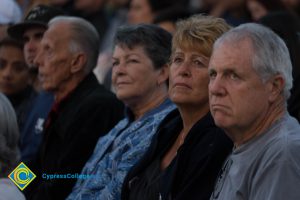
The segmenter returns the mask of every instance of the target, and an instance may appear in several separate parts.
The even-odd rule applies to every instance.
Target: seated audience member
[[[0,152],[0,200],[25,200],[24,196],[12,181],[7,178],[7,177],[17,165],[20,157],[18,147],[18,140],[19,134],[17,122],[15,113],[10,103],[6,97],[1,93],[0,94]]]
[[[148,151],[138,164],[133,167],[128,174],[123,184],[122,199],[139,200],[174,199],[178,200],[209,199],[213,189],[214,183],[225,159],[230,152],[232,147],[232,143],[222,130],[216,127],[209,111],[208,94],[208,84],[209,80],[208,71],[208,65],[211,54],[213,43],[220,35],[229,30],[229,26],[223,19],[196,15],[177,23],[176,30],[173,37],[169,87],[169,98],[177,105],[178,109],[169,114],[162,123]]]
[[[34,63],[34,59],[37,54],[39,45],[43,35],[47,28],[47,24],[53,17],[64,14],[61,10],[49,6],[43,5],[37,5],[30,10],[24,20],[21,22],[9,27],[7,31],[10,36],[15,39],[23,42],[24,46],[23,50],[25,61],[29,68],[29,77],[30,83],[33,87],[38,93],[36,97],[33,100],[34,107],[33,105],[27,115],[22,129],[20,129],[20,143],[21,159],[23,162],[27,162],[35,158],[36,155],[43,136],[43,126],[46,118],[50,110],[54,100],[53,94],[46,92],[41,89],[41,85],[38,79],[38,68]]]
[[[281,0],[287,9],[292,13],[299,16],[297,17],[300,17],[300,1],[298,0]]]
[[[215,123],[224,130],[234,143],[234,149],[224,165],[210,200],[238,200],[242,199],[253,200],[279,200],[286,199],[293,200],[300,199],[300,158],[299,154],[300,148],[300,126],[296,119],[288,114],[286,106],[292,84],[292,67],[288,50],[283,40],[272,31],[261,25],[248,23],[237,27],[226,33],[216,41],[209,66],[210,81],[209,86],[210,107]]]
[[[63,15],[63,11],[50,6],[41,4],[33,7],[28,13],[23,21],[14,25],[9,27],[7,31],[9,36],[15,39],[24,43],[24,48],[23,50],[26,62],[29,67],[30,77],[30,83],[34,88],[37,92],[41,90],[41,85],[38,79],[38,68],[34,62],[34,58],[36,57],[39,45],[43,35],[47,28],[47,25],[50,20],[56,16]]]
[[[73,15],[80,17],[88,21],[94,26],[98,33],[99,37],[99,44],[97,45],[101,45],[102,42],[108,27],[110,23],[109,18],[110,20],[110,17],[105,10],[106,0],[73,0],[73,7],[70,14]]]
[[[10,38],[4,38],[0,43],[0,92],[4,93],[8,98],[12,104],[15,110],[18,122],[19,130],[22,130],[26,119],[27,114],[32,106],[33,99],[35,98],[36,94],[34,90],[29,84],[29,69],[25,62],[23,51],[23,44]]]
[[[185,9],[187,8],[179,7],[172,7],[170,8],[165,10],[161,12],[154,18],[153,23],[156,24],[161,27],[173,34],[175,32],[176,28],[176,22],[180,20],[188,18],[191,14],[192,13]]]
[[[177,7],[186,7],[187,5],[187,1],[185,0],[169,1],[171,0],[132,0],[130,1],[129,10],[127,16],[127,20],[129,24],[138,24],[142,23],[151,24],[154,22],[155,17],[166,10]]]
[[[22,16],[22,12],[17,2],[13,0],[1,0],[0,7],[0,40],[5,39],[3,38],[7,37],[7,28],[13,24],[17,23],[21,20]]]
[[[281,11],[285,9],[283,3],[282,4],[281,0],[246,0],[247,5],[247,9],[249,10],[252,20],[253,21],[257,21],[261,18],[272,12]]]
[[[43,178],[41,174],[57,174],[62,175],[79,173],[86,162],[91,155],[98,138],[105,134],[121,119],[123,112],[123,107],[113,94],[105,89],[98,82],[92,71],[96,64],[99,48],[99,37],[97,31],[90,23],[83,19],[75,17],[56,17],[49,21],[47,30],[42,38],[39,51],[35,59],[35,61],[39,69],[39,75],[43,89],[54,94],[55,101],[45,123],[44,135],[37,159],[29,166],[38,177],[26,189],[26,195],[28,199],[36,200],[39,199],[53,199],[58,200],[66,198],[76,181],[75,179],[54,179],[48,180]]]
[[[273,12],[260,19],[258,22],[270,28],[282,38],[285,42],[288,48],[290,55],[293,68],[292,70],[293,82],[293,86],[291,90],[290,89],[291,94],[287,102],[288,106],[287,108],[291,116],[296,117],[300,123],[300,56],[299,58],[300,50],[300,19],[299,17],[288,12]]]
[[[114,37],[116,32],[119,27],[126,24],[127,22],[127,17],[128,8],[130,0],[110,0],[106,2],[105,8],[105,12],[109,19],[107,30],[106,30],[101,43],[100,52],[96,68],[95,67],[94,72],[99,82],[103,84],[106,88],[112,89],[111,80],[111,71],[112,59],[113,43]]]
[[[146,24],[153,24],[155,19],[160,13],[178,6],[180,4],[181,8],[186,0],[179,0],[175,1],[165,0],[129,0],[129,9],[127,13],[125,18],[127,23],[132,25],[137,24],[145,23]],[[99,58],[98,69],[96,72],[98,74],[100,73],[99,79],[108,88],[114,91],[111,81],[111,75],[112,73],[110,55],[105,56],[101,55]],[[170,30],[166,29],[170,27],[169,23],[167,23],[168,27],[164,26],[160,26],[168,31]]]
[[[159,124],[166,115],[175,107],[168,98],[167,90],[168,68],[168,63],[171,50],[171,34],[155,25],[143,25],[121,27],[116,33],[113,57],[113,62],[112,81],[115,88],[117,97],[126,104],[126,117],[122,120],[105,136],[100,138],[92,156],[86,164],[81,174],[93,175],[91,179],[79,179],[68,198],[68,200],[83,199],[94,199],[105,200],[120,199],[121,187],[124,179],[129,169],[139,160],[150,144],[153,135],[156,131]]]
[[[200,13],[205,13],[211,16],[220,17],[226,20],[226,22],[233,26],[236,26],[240,24],[245,23],[251,21],[250,16],[246,6],[246,0],[199,0],[197,1],[201,1],[200,6],[200,8],[195,10],[195,12]]]

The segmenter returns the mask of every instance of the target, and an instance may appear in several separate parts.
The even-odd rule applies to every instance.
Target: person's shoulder
[[[117,99],[115,95],[109,92],[105,92],[105,93],[100,91],[96,88],[88,92],[85,92],[84,95],[80,95],[75,98],[73,98],[72,102],[72,106],[70,103],[69,107],[73,107],[76,106],[75,110],[76,110],[81,113],[85,113],[88,115],[96,115],[101,114],[101,115],[110,113],[112,117],[114,114],[118,114],[118,116],[123,116],[124,112],[124,106],[122,102]]]
[[[293,118],[288,115],[283,118],[283,119],[277,126],[269,131],[270,136],[268,137],[268,141],[265,141],[264,150],[264,157],[269,160],[283,161],[286,162],[297,159],[298,165],[300,165],[300,154],[299,156],[300,148],[300,128],[299,124],[296,119]]]
[[[170,111],[161,122],[160,125],[160,127],[164,127],[167,128],[172,127],[176,124],[180,123],[181,121],[180,113],[179,113],[178,109],[173,108],[175,109],[171,111]]]
[[[75,91],[76,95],[75,94],[76,97],[80,96],[84,96],[85,97],[81,100],[87,100],[90,98],[94,98],[105,99],[109,98],[112,99],[116,99],[115,94],[109,90],[105,88],[102,84],[99,83],[96,77],[92,72],[91,74],[87,75],[84,80],[80,82]]]
[[[1,178],[0,181],[0,200],[25,200],[25,198],[24,196],[19,190],[9,179],[5,178]]]
[[[116,95],[112,92],[108,90],[103,86],[101,84],[97,83],[92,86],[89,91],[85,91],[84,94],[85,92],[84,96],[82,96],[81,102],[88,105],[105,105],[109,107],[112,106],[118,107],[123,109],[123,103],[119,100],[117,99]]]
[[[142,120],[146,120],[150,122],[150,120],[153,124],[158,125],[156,124],[161,124],[161,122],[165,119],[168,114],[176,108],[175,104],[171,101],[169,100],[171,99],[166,99],[159,105],[146,113],[142,119]]]
[[[120,100],[117,99],[116,95],[112,92],[106,89],[101,85],[98,85],[94,90],[89,93],[90,94],[86,96],[87,100],[91,100],[96,99],[99,101],[97,102],[104,102],[109,104],[112,103],[120,103]]]
[[[291,160],[297,160],[298,165],[300,166],[300,154],[299,156],[300,148],[300,126],[298,122],[295,118],[291,117],[290,116],[289,126],[286,127],[286,133],[284,139],[285,148],[284,149],[290,157]]]
[[[278,150],[281,149],[283,150],[281,151],[288,151],[292,149],[297,148],[300,150],[300,126],[297,120],[289,115],[285,115],[287,116],[284,116],[278,127],[278,129],[276,131],[277,133],[274,138],[271,138],[274,140],[273,144]]]

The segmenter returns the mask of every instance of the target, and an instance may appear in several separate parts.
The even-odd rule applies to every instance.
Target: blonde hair
[[[214,42],[224,33],[228,31],[231,27],[222,19],[211,16],[206,16],[199,14],[191,16],[187,19],[178,21],[176,24],[176,30],[173,37],[172,44],[172,53],[175,53],[176,48],[180,48],[184,50],[190,49],[191,50],[199,51],[206,56],[210,58]]]

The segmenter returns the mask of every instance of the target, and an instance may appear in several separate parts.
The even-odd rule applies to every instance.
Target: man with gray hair
[[[277,35],[269,29],[257,24],[248,23],[237,27],[224,34],[216,41],[209,66],[209,73],[210,77],[209,88],[210,108],[216,124],[223,129],[233,141],[235,146],[232,153],[228,158],[221,171],[212,196],[210,200],[279,200],[286,199],[293,200],[300,199],[300,127],[298,122],[288,114],[286,104],[292,85],[292,67],[287,47]]]
[[[79,174],[83,166],[91,154],[99,137],[108,132],[121,118],[123,114],[123,107],[113,94],[100,85],[92,72],[93,69],[96,64],[99,50],[99,37],[96,30],[90,23],[83,19],[75,17],[54,17],[49,23],[48,28],[42,39],[39,51],[35,61],[39,69],[39,76],[41,83],[43,89],[54,94],[55,101],[51,110],[45,123],[44,136],[37,160],[29,166],[37,176],[37,181],[33,181],[26,193],[28,199],[36,200],[41,199],[53,199],[57,200],[64,199],[70,193],[73,186],[76,181],[76,174]],[[48,175],[55,175],[51,180],[47,179]]]

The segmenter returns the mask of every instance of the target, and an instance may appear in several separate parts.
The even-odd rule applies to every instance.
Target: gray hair
[[[93,25],[89,22],[83,19],[78,17],[63,16],[60,16],[53,18],[48,24],[50,27],[52,24],[64,22],[70,24],[71,37],[70,40],[69,49],[72,53],[81,52],[85,53],[87,56],[87,62],[85,68],[85,73],[87,74],[91,72],[93,70],[97,63],[99,52],[100,42],[99,35],[97,31]]]
[[[17,122],[16,115],[14,110],[11,104],[7,98],[1,93],[0,94],[0,149],[0,178],[2,177],[6,177],[11,171],[15,166],[19,160],[20,155],[18,147],[19,132]]]
[[[137,46],[141,46],[145,51],[146,55],[150,58],[153,64],[155,69],[159,69],[169,62],[169,59],[171,54],[171,50],[172,36],[170,33],[156,25],[146,24],[139,24],[137,25],[130,25],[119,27],[115,36],[114,41],[114,46],[118,45],[127,47],[131,49]]]
[[[283,40],[270,29],[261,25],[253,23],[246,23],[230,30],[222,36],[215,42],[214,47],[215,48],[223,42],[227,42],[237,44],[242,41],[247,40],[251,41],[253,55],[252,60],[252,66],[257,73],[259,75],[263,82],[265,82],[271,77],[278,74],[282,75],[285,82],[283,93],[285,98],[288,99],[290,95],[290,90],[293,84],[292,71],[292,66],[288,49],[285,44]]]

